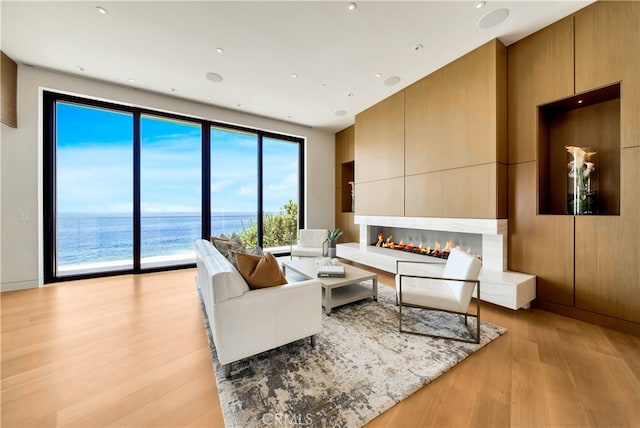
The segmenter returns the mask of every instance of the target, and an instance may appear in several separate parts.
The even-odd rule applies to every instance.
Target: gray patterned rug
[[[232,378],[226,379],[213,345],[206,313],[202,310],[209,340],[219,395],[226,427],[302,426],[315,427],[360,427],[433,380],[482,347],[506,332],[504,328],[481,322],[481,344],[474,344],[399,333],[394,294],[394,289],[380,284],[378,302],[369,299],[334,309],[329,317],[323,314],[323,327],[315,348],[311,348],[309,339],[303,339],[270,351],[233,363]],[[457,315],[407,310],[407,327],[433,331],[459,337],[470,337]],[[470,318],[469,327],[475,327],[475,319]]]

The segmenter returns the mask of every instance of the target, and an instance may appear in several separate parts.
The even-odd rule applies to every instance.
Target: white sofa
[[[322,305],[321,300],[322,291],[320,282],[316,280],[308,280],[262,289],[250,290],[244,279],[234,266],[207,240],[196,240],[197,284],[201,291],[219,362],[225,367],[225,375],[229,377],[231,370],[231,363],[305,337],[311,337],[311,345],[315,345],[315,335],[321,332]]]

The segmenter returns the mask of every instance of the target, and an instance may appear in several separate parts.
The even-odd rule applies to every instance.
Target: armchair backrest
[[[455,279],[463,279],[475,281],[478,277],[483,263],[476,257],[461,250],[453,248],[450,253],[443,273],[443,277]],[[470,300],[475,286],[474,282],[467,282],[449,281],[448,284],[456,296],[459,302],[467,304]]]
[[[303,247],[307,247],[322,248],[323,244],[327,239],[328,235],[328,229],[300,229],[298,232],[298,246]]]

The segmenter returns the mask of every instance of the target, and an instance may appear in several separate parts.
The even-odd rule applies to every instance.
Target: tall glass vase
[[[568,149],[570,156],[570,160],[568,163],[569,170],[567,186],[567,206],[569,214],[574,215],[597,214],[598,210],[598,185],[595,155],[595,152],[590,152],[586,149],[571,147],[574,151]]]

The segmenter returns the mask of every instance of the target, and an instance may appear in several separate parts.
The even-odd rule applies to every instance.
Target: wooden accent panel
[[[335,227],[343,231],[343,235],[338,238],[338,243],[342,243],[351,242],[349,238],[350,225],[349,221],[349,217],[350,213],[337,212],[336,214]]]
[[[536,215],[536,161],[512,165],[508,166],[509,190],[509,252],[508,269],[537,275],[537,299],[542,299],[573,307],[574,227],[573,216]]]
[[[354,150],[355,126],[353,125],[337,133],[335,137],[336,142],[335,155],[336,158],[335,163],[336,183],[335,194],[335,227],[343,230],[343,235],[339,238],[338,243],[358,241],[352,237],[359,235],[359,227],[353,223],[354,216],[351,210],[351,186],[347,183],[354,180]]]
[[[549,139],[540,138],[540,145],[548,144],[548,150],[540,154],[538,163],[548,162],[548,166],[541,166],[540,174],[541,178],[548,169],[548,179],[542,180],[539,189],[540,213],[551,214],[567,214],[567,181],[568,171],[567,164],[570,159],[565,147],[571,145],[587,147],[596,152],[595,158],[598,186],[599,214],[616,215],[620,213],[620,99],[615,99],[555,115],[548,121]]]
[[[8,126],[15,128],[17,127],[17,64],[3,52],[0,52],[1,60],[0,66],[1,70],[0,96],[1,102],[0,122]]]
[[[357,115],[355,127],[355,178],[357,183],[404,176],[404,91],[400,91]],[[377,214],[373,212],[369,214]]]
[[[599,1],[577,12],[575,16],[575,79],[576,93],[621,81],[621,118],[622,128],[621,143],[622,147],[640,146],[640,54],[640,2],[632,1]]]
[[[574,91],[573,17],[567,17],[508,47],[508,95],[509,117],[508,124],[509,154],[509,163],[527,162],[537,159],[537,106],[554,100],[572,95]]]
[[[575,307],[635,322],[640,324],[640,147],[622,149],[621,181],[622,195],[621,215],[601,217],[589,216],[576,216],[575,297]]]
[[[405,177],[405,212],[407,217],[442,217],[465,218],[497,218],[497,163],[487,164],[410,176]]]
[[[360,227],[359,225],[354,223],[354,219],[355,215],[354,213],[348,213],[349,229],[349,236],[348,238],[349,242],[359,242],[360,238]]]
[[[341,173],[341,165],[349,160],[348,156],[349,144],[349,137],[353,135],[353,131],[348,131],[354,127],[350,127],[343,130],[335,134],[335,188],[338,189],[341,187],[342,178]]]
[[[406,121],[405,156],[405,175],[412,175],[493,162],[498,160],[497,138],[499,133],[497,129],[498,123],[504,125],[503,117],[498,121],[499,103],[501,114],[507,98],[498,103],[498,95],[506,95],[504,90],[498,91],[496,87],[506,84],[504,80],[498,83],[498,57],[506,63],[506,50],[500,42],[495,39],[427,76],[405,90]],[[503,132],[500,139],[500,144],[505,144],[500,150],[503,155],[507,151]]]
[[[361,215],[400,216],[404,216],[404,198],[405,190],[403,177],[362,183],[356,181],[356,195],[355,199],[356,205],[356,214]]]

